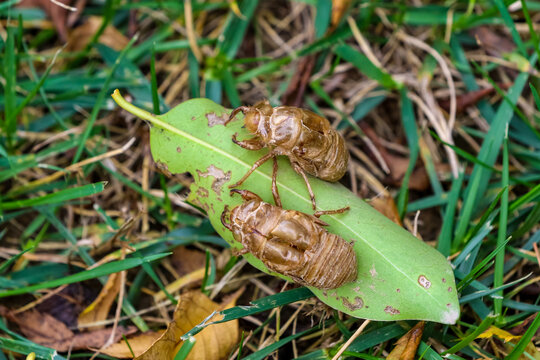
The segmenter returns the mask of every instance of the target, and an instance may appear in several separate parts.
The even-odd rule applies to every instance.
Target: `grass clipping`
[[[182,345],[181,336],[200,323],[215,311],[220,311],[235,306],[236,301],[241,292],[235,293],[220,305],[212,301],[204,294],[199,291],[194,291],[182,295],[175,310],[173,319],[169,324],[166,330],[145,333],[128,339],[129,347],[124,340],[103,350],[102,353],[119,358],[134,358],[129,346],[133,352],[136,360],[165,359],[173,359]],[[238,320],[217,324],[207,327],[195,336],[196,342],[186,360],[210,360],[227,358],[232,348],[237,344],[239,331]]]

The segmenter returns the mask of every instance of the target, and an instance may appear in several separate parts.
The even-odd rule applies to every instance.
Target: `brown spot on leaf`
[[[231,170],[224,174],[224,171],[218,168],[213,165],[209,165],[206,172],[202,172],[198,169],[197,172],[200,177],[207,177],[211,176],[215,178],[211,186],[212,190],[216,193],[217,197],[221,195],[222,189],[223,184],[227,182],[231,179]]]
[[[399,293],[400,293],[400,289],[398,288],[395,290]]]
[[[386,306],[384,310],[385,312],[389,314],[394,315],[400,314],[400,312],[399,310],[394,308],[391,306]]]
[[[200,187],[199,187],[197,191],[197,196],[201,198],[207,198],[209,196],[209,192],[206,188]]]
[[[448,292],[452,292],[453,288],[452,290],[452,287],[449,287],[448,290]]]
[[[442,278],[442,282],[445,283],[446,283],[446,279],[444,278]]]
[[[223,113],[221,116],[217,116],[215,113],[211,112],[211,113],[206,114],[206,116],[208,120],[208,127],[212,127],[216,125],[222,125],[228,120],[229,116],[227,113]]]
[[[179,145],[176,149],[177,153],[181,153],[181,151],[182,151],[180,146]]]
[[[429,289],[431,286],[431,281],[428,280],[424,275],[420,275],[418,279],[418,283],[423,287],[427,289]]]
[[[361,297],[355,297],[354,302],[355,303],[351,303],[346,297],[341,297],[343,305],[349,309],[349,310],[354,311],[360,309],[364,306],[364,303]]]

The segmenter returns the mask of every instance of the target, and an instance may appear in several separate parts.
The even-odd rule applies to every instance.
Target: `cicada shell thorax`
[[[334,234],[329,233],[321,226],[322,222],[313,216],[296,211],[282,209],[264,202],[258,198],[254,198],[233,209],[230,216],[232,229],[235,239],[243,244],[244,248],[258,258],[271,270],[290,277],[302,284],[323,289],[329,289],[336,288],[355,279],[357,274],[357,263],[356,256],[351,243]],[[243,190],[244,194],[251,194],[247,191]]]

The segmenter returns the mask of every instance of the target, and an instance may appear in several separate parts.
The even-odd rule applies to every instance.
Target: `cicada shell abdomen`
[[[298,283],[323,289],[334,289],[357,278],[357,259],[352,244],[337,235],[329,233],[324,227],[325,223],[311,215],[296,211],[283,209],[264,202],[256,195],[246,190],[233,190],[244,197],[245,202],[231,211],[230,216],[230,225],[225,222],[226,212],[222,213],[222,222],[233,234],[234,238],[244,246],[243,253],[249,252],[258,258],[271,270],[290,277]]]

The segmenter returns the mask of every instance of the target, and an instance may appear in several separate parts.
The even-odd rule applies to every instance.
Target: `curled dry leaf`
[[[396,345],[389,355],[387,356],[386,360],[411,360],[415,359],[415,355],[418,347],[421,340],[425,324],[424,321],[419,322],[410,330],[397,341]]]
[[[179,276],[182,276],[204,267],[205,267],[206,257],[204,253],[197,250],[193,250],[189,249],[184,246],[177,246],[173,251],[171,259],[172,264],[177,272]]]
[[[219,311],[234,306],[242,290],[234,294],[220,305],[212,301],[205,295],[199,291],[195,291],[183,294],[180,298],[172,320],[165,331],[146,333],[128,340],[137,360],[167,359],[173,359],[182,344],[181,336],[200,323],[215,311]],[[192,360],[216,360],[226,358],[229,354],[232,347],[236,345],[238,340],[238,320],[222,323],[207,327],[195,336],[196,342],[187,359]],[[119,358],[128,358],[133,357],[126,343],[122,341],[103,350],[105,354]]]
[[[395,223],[401,226],[403,225],[401,221],[397,207],[394,200],[391,196],[383,195],[382,196],[373,198],[369,203],[379,212],[384,215]]]
[[[78,317],[78,326],[80,327],[102,321],[107,319],[110,309],[120,289],[121,281],[120,273],[114,273],[109,276],[109,279],[102,289],[98,296]],[[93,326],[89,329],[101,329],[105,327],[102,325],[100,326]]]
[[[25,337],[34,342],[61,352],[92,348],[100,348],[105,344],[111,335],[112,329],[103,329],[77,334],[73,333],[66,325],[49,314],[45,313],[41,313],[36,310],[31,310],[16,314],[4,311],[2,311],[8,320],[17,324]],[[135,326],[125,327],[119,326],[115,333],[115,341],[117,341],[124,335],[133,334],[136,330]]]

